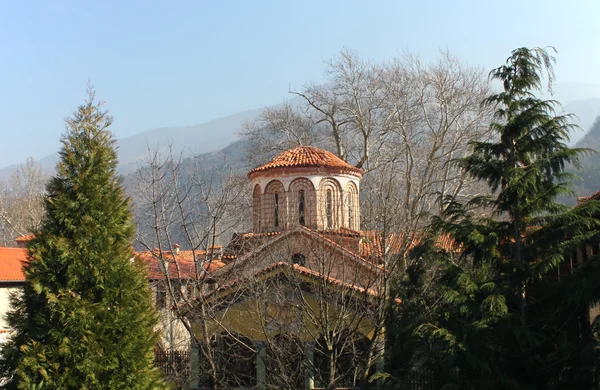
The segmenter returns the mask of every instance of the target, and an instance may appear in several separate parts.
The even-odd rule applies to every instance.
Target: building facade
[[[189,311],[188,317],[193,325],[195,340],[192,344],[192,388],[211,388],[215,381],[218,388],[247,388],[260,389],[368,388],[367,378],[382,361],[384,329],[381,322],[385,298],[379,289],[384,271],[360,228],[360,212],[359,191],[363,172],[327,151],[311,147],[299,147],[282,153],[266,164],[250,171],[248,177],[252,184],[253,231],[234,235],[219,260],[221,265],[211,273],[212,285],[204,288],[196,310]],[[210,364],[221,366],[220,374],[211,375]]]

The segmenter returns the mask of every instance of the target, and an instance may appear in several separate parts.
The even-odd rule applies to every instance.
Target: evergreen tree
[[[45,201],[46,213],[41,228],[29,245],[29,259],[25,267],[26,283],[22,296],[14,299],[15,308],[8,319],[15,333],[2,350],[2,374],[9,380],[5,387],[11,389],[154,389],[165,388],[159,372],[153,366],[153,349],[157,340],[154,328],[157,318],[152,308],[147,279],[143,266],[135,261],[131,244],[135,233],[129,202],[116,172],[117,158],[113,137],[109,130],[112,119],[94,100],[95,92],[89,87],[89,99],[66,121],[67,131],[63,138],[56,176],[49,182]]]
[[[491,77],[502,82],[503,90],[484,101],[495,108],[495,122],[491,125],[496,137],[490,142],[472,142],[473,153],[456,163],[474,177],[487,183],[493,195],[476,197],[463,204],[452,198],[446,199],[445,214],[433,219],[434,233],[452,238],[455,250],[445,251],[430,244],[421,248],[420,256],[444,266],[437,282],[435,306],[427,308],[427,316],[415,330],[422,349],[412,351],[426,353],[426,363],[448,387],[470,389],[489,388],[585,388],[591,386],[591,375],[582,375],[582,352],[590,339],[583,326],[588,303],[574,290],[571,277],[555,278],[557,267],[568,260],[573,251],[596,236],[598,204],[591,201],[573,210],[556,202],[557,195],[572,194],[568,184],[572,178],[564,169],[569,165],[579,166],[579,155],[589,151],[567,147],[569,131],[573,128],[569,115],[555,115],[556,101],[540,100],[534,93],[541,90],[545,70],[551,86],[553,79],[552,65],[555,59],[546,50],[521,48],[513,51],[506,64],[492,71]],[[481,206],[492,212],[490,217],[481,217]]]

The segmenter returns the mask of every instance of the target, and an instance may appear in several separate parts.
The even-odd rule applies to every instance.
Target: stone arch
[[[285,228],[287,223],[287,196],[283,184],[277,180],[273,180],[266,185],[262,199],[261,206],[261,230],[280,230]]]
[[[261,211],[261,205],[262,191],[260,185],[256,184],[254,187],[252,198],[253,204],[253,229],[257,232],[261,231],[261,216],[262,218]]]
[[[314,186],[311,181],[305,178],[297,178],[291,182],[288,193],[289,205],[289,219],[290,225],[300,225],[312,227],[316,226],[316,192]]]
[[[344,207],[347,220],[347,228],[355,230],[360,230],[360,206],[359,193],[356,184],[350,181],[346,186]]]
[[[337,229],[343,226],[343,212],[342,191],[341,186],[337,180],[333,178],[324,178],[319,185],[319,219],[318,224],[321,229]]]

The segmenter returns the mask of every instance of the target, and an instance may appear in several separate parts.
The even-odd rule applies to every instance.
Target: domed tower
[[[283,152],[264,165],[251,170],[247,175],[253,184],[253,231],[258,232],[273,231],[290,229],[301,225],[320,230],[333,230],[343,228],[360,230],[360,214],[359,195],[360,183],[363,173],[362,169],[353,167],[332,153],[322,149],[308,146],[303,146]]]

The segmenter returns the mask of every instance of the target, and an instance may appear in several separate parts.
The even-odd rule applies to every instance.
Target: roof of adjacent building
[[[165,251],[160,252],[155,250],[153,251],[136,252],[136,256],[147,266],[148,272],[148,278],[152,280],[165,279],[167,275],[172,278],[181,279],[194,279],[203,275],[203,271],[211,273],[225,266],[220,257],[212,256],[207,256],[207,251],[203,250],[181,250],[177,252]],[[213,250],[215,251],[222,249],[218,247]]]
[[[23,272],[23,264],[27,259],[27,250],[22,248],[10,248],[2,247],[0,250],[0,282],[21,282],[25,281],[25,276]]]
[[[169,251],[162,251],[162,257],[169,270],[168,273],[171,278],[177,278],[188,279],[195,278],[197,274],[197,264],[202,264],[202,268],[209,273],[211,273],[225,265],[219,257],[206,258],[207,252],[202,250],[195,251],[187,250],[183,250],[175,254]],[[0,282],[25,282],[25,276],[23,270],[23,265],[27,260],[27,249],[23,248],[14,248],[0,247]],[[163,279],[166,277],[165,268],[160,260],[160,256],[155,252],[147,251],[145,252],[136,252],[136,256],[147,266],[149,279]],[[198,262],[194,261],[194,258],[202,260]],[[220,250],[220,248],[215,248],[215,250]]]
[[[588,196],[583,196],[578,198],[577,200],[579,205],[588,201],[593,200],[599,200],[600,198],[600,190]]]
[[[338,170],[342,173],[352,174],[361,177],[363,173],[362,169],[354,167],[334,154],[326,150],[309,146],[301,146],[296,148],[285,151],[274,157],[271,161],[266,164],[253,169],[247,175],[251,177],[258,173],[281,168],[326,168]]]

